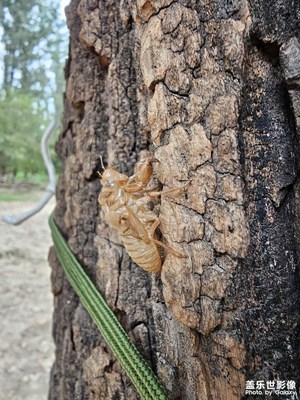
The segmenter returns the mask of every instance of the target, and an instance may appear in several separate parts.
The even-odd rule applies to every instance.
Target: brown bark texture
[[[65,72],[67,82],[62,133],[56,147],[64,166],[57,187],[56,220],[71,249],[119,319],[125,329],[165,386],[171,400],[229,400],[253,398],[245,395],[245,380],[294,380],[299,388],[299,273],[297,263],[300,240],[300,188],[298,176],[300,121],[300,82],[299,1],[219,0],[135,0],[73,0],[66,10],[70,32],[70,50]],[[56,347],[56,359],[51,375],[50,400],[139,399],[138,395],[105,343],[65,277],[52,247],[49,254],[55,305],[53,331]],[[160,239],[188,257],[179,259],[170,253],[166,253],[161,274],[147,273],[134,264],[126,252],[117,233],[106,225],[97,199],[101,189],[97,171],[101,171],[100,158],[123,173],[132,174],[135,163],[148,152],[155,157],[153,184],[164,190],[188,184],[185,191],[164,196],[153,205],[160,220]]]

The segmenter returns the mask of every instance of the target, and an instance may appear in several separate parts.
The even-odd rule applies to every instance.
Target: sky
[[[61,14],[64,18],[65,20],[65,14],[64,9],[70,2],[70,0],[61,0],[60,5],[60,12]]]

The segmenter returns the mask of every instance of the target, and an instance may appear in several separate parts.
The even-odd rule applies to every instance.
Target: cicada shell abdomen
[[[160,272],[162,264],[161,263],[161,259],[156,243],[152,242],[147,243],[141,239],[135,237],[130,235],[121,235],[125,247],[128,253],[134,262],[143,269],[148,272]]]

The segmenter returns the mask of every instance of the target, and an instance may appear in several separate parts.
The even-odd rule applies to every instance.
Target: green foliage
[[[45,102],[47,109],[49,106],[49,99],[56,90],[54,77],[58,63],[61,69],[61,58],[59,52],[66,50],[61,48],[62,38],[61,30],[62,22],[58,14],[59,4],[59,0],[52,0],[51,5],[45,0],[36,1],[30,0],[0,0],[0,18],[2,29],[2,41],[5,47],[4,58],[3,89],[7,95],[15,88],[21,89],[27,93],[31,93]]]
[[[40,172],[45,170],[40,152],[40,140],[42,135],[49,122],[55,117],[60,118],[62,106],[63,74],[63,65],[66,52],[66,29],[61,29],[64,23],[58,14],[60,0],[41,0],[37,1],[29,0],[0,0],[0,33],[3,50],[2,65],[3,63],[2,84],[0,81],[0,174],[11,173],[15,174],[20,170],[26,174]],[[52,146],[51,153],[53,157],[53,140],[51,140]]]
[[[0,119],[0,168],[6,172],[22,171],[27,172],[37,172],[44,169],[40,152],[40,140],[43,132],[48,122],[43,113],[39,108],[37,103],[33,97],[29,94],[18,93],[18,91],[13,91],[9,97],[0,100],[0,108],[1,112]]]

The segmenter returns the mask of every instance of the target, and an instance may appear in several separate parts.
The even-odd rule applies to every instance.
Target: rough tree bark
[[[299,320],[299,277],[297,267],[297,253],[300,243],[300,188],[298,178],[298,145],[300,122],[300,64],[299,25],[300,1],[193,0],[121,0],[73,0],[67,10],[70,33],[70,53],[65,72],[67,81],[63,131],[56,147],[64,165],[57,189],[56,219],[72,250],[118,317],[125,329],[154,369],[167,389],[170,399],[232,400],[245,398],[245,380],[295,380],[299,386],[298,324]],[[49,400],[91,399],[139,399],[138,395],[112,355],[64,276],[53,248],[50,256],[55,306],[53,330],[56,347],[56,359],[52,372]],[[159,161],[154,164],[156,183],[162,188],[176,187],[190,181],[186,193],[163,198],[154,206],[161,220],[161,233],[164,241],[189,256],[183,260],[167,254],[161,274],[146,273],[135,265],[126,253],[116,233],[107,226],[97,203],[100,186],[96,171],[100,169],[100,155],[105,163],[129,174],[133,172],[133,166],[144,151],[149,151]]]

